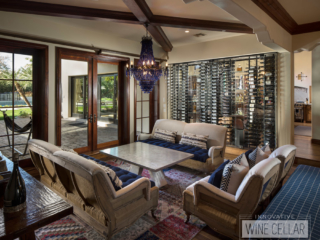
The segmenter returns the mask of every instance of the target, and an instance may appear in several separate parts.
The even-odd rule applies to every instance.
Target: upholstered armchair
[[[251,169],[249,171],[241,183],[235,195],[226,192],[208,183],[210,176],[208,176],[197,182],[189,186],[183,193],[183,208],[187,215],[187,223],[191,214],[197,216],[207,224],[211,228],[220,233],[233,239],[238,239],[241,235],[239,226],[241,225],[240,215],[253,215],[258,204],[267,198],[275,186],[277,182],[279,174],[280,162],[277,158],[269,158],[258,163]]]
[[[153,211],[157,208],[159,191],[158,187],[151,187],[151,183],[149,179],[142,177],[134,181],[130,184],[116,191],[107,173],[95,163],[76,154],[69,152],[63,151],[58,147],[43,141],[34,139],[29,141],[29,148],[32,160],[40,174],[40,180],[48,187],[57,193],[67,201],[73,205],[75,214],[92,226],[107,238],[110,239],[112,235],[131,225],[138,219],[149,211]]]
[[[277,192],[281,189],[283,182],[284,179],[287,175],[291,168],[294,163],[296,152],[296,146],[292,145],[284,145],[274,150],[269,157],[270,158],[276,158],[280,160],[281,161],[280,168],[280,172],[278,180],[275,188],[273,192],[271,197],[275,196]]]
[[[209,135],[207,143],[208,154],[206,157],[205,161],[199,161],[192,159],[188,159],[178,164],[182,166],[194,169],[207,173],[213,172],[217,167],[223,163],[226,145],[226,140],[227,128],[217,125],[213,124],[201,123],[186,123],[181,121],[166,119],[161,119],[156,121],[155,125],[151,134],[147,134],[141,133],[136,140],[141,141],[146,140],[153,137],[156,128],[177,132],[176,141],[174,142],[178,143],[181,139],[181,135],[183,132],[188,133],[200,135]]]

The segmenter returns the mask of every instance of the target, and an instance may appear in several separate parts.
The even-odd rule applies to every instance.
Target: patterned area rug
[[[152,217],[150,212],[137,220],[134,224],[113,236],[111,240],[164,240],[168,239],[173,240],[189,240],[196,236],[206,224],[194,216],[191,216],[189,223],[185,224],[186,215],[182,209],[182,194],[186,187],[205,176],[203,173],[193,170],[178,166],[175,166],[164,170],[167,179],[168,185],[160,189],[158,205],[157,209],[155,213],[157,220]],[[106,239],[96,231],[74,215],[70,215],[62,219],[35,231],[38,240],[54,240],[58,239],[75,240],[101,240]],[[118,160],[112,160],[107,163],[130,171],[131,165]],[[150,178],[149,172],[144,169],[142,176]]]

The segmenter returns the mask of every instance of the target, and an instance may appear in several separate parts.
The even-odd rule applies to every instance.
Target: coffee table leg
[[[131,164],[131,167],[130,172],[134,173],[138,175],[141,175],[143,170],[143,168],[135,165]]]
[[[153,172],[149,170],[150,175],[151,179],[152,180],[154,181],[156,186],[160,188],[168,184],[165,178],[165,176],[162,170],[157,172]]]

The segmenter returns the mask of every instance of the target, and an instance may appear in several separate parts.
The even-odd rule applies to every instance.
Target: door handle
[[[93,122],[93,118],[92,113],[88,119],[90,122],[91,124]]]
[[[94,116],[94,122],[96,122],[97,117],[95,113]]]

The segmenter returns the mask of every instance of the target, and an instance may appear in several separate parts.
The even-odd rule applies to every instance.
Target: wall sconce
[[[303,81],[303,77],[304,78],[308,77],[305,75],[303,75],[302,71],[301,74],[299,74],[295,77],[299,78],[297,79]]]

